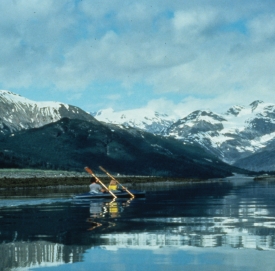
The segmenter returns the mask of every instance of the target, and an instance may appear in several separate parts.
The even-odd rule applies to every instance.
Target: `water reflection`
[[[275,249],[275,240],[273,232],[266,235],[256,235],[259,233],[257,228],[251,230],[255,224],[251,224],[250,228],[245,226],[241,220],[226,218],[187,218],[183,219],[173,218],[168,219],[157,219],[158,223],[163,224],[171,224],[166,226],[163,225],[166,229],[159,232],[145,232],[132,234],[116,233],[101,235],[101,239],[105,239],[105,243],[117,249],[122,248],[140,248],[154,249],[168,247],[174,247],[180,249],[187,246],[196,247],[221,247],[244,248],[252,248],[260,250],[268,250]],[[265,225],[261,222],[260,228],[265,227]],[[175,223],[175,226],[170,225]]]
[[[13,268],[25,267],[48,266],[55,266],[67,263],[71,263],[78,262],[83,260],[83,254],[87,248],[87,247],[66,246],[62,244],[52,243],[44,241],[37,241],[35,242],[16,242],[5,244],[0,244],[0,270],[9,270]]]
[[[0,246],[0,271],[20,267],[55,266],[82,261],[85,251],[93,246],[97,246],[100,239],[100,234],[90,236],[89,231],[95,230],[100,227],[100,231],[104,231],[116,225],[113,220],[119,218],[124,209],[130,206],[131,199],[106,200],[70,201],[70,205],[67,200],[60,203],[59,199],[52,201],[52,204],[46,203],[36,206],[32,203],[26,205],[26,200],[21,204],[0,209],[0,221],[2,222],[0,234],[0,240],[2,243]],[[67,217],[71,214],[74,218],[78,217],[77,221],[71,221]],[[78,234],[76,241],[71,241],[71,235]],[[48,241],[62,239],[64,244]],[[67,221],[67,228],[63,227]],[[28,223],[34,224],[31,228]],[[51,214],[45,216],[45,212]],[[84,245],[87,241],[90,245]],[[51,221],[47,220],[50,216]],[[78,241],[84,239],[86,241]],[[80,229],[78,224],[81,224]],[[73,244],[69,245],[70,241]],[[60,227],[60,220],[62,225]]]
[[[42,203],[28,204],[23,203],[15,206],[1,206],[0,211],[0,260],[0,271],[19,267],[54,266],[78,262],[86,262],[85,254],[94,248],[120,252],[127,248],[128,253],[136,253],[136,250],[157,252],[170,251],[183,251],[202,248],[206,249],[219,248],[223,251],[230,249],[250,249],[254,251],[275,250],[275,185],[271,184],[267,186],[251,182],[236,186],[229,183],[191,185],[151,191],[145,199],[121,200],[87,200],[79,201],[48,198]]]
[[[86,221],[91,224],[91,226],[88,230],[90,231],[96,229],[96,228],[104,226],[103,224],[99,222],[99,218],[111,218],[109,219],[119,218],[121,214],[125,208],[130,206],[130,202],[133,200],[131,199],[128,200],[122,199],[104,200],[100,199],[102,200],[90,200],[89,202],[89,206],[90,216]],[[112,219],[111,221],[107,221],[107,226],[105,225],[106,228],[114,227],[116,224],[112,222]]]
[[[112,200],[91,200],[89,201],[90,211],[90,216],[95,218],[108,216],[112,218],[119,217],[121,212],[123,212],[124,208],[130,206],[130,203],[132,199],[127,200],[119,199],[114,199]]]

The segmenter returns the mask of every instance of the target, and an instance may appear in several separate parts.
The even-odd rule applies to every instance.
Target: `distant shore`
[[[19,188],[43,187],[62,186],[70,186],[89,185],[90,181],[90,176],[86,177],[57,177],[59,178],[53,177],[49,178],[43,177],[23,178],[17,177],[19,178],[9,178],[5,177],[0,179],[0,188],[4,189]],[[173,183],[178,182],[176,183],[185,182],[183,183],[190,182],[194,183],[197,182],[203,182],[208,180],[198,179],[191,179],[167,177],[120,177],[116,178],[120,183],[132,186],[136,184],[140,184],[151,183],[149,184],[158,183]],[[100,177],[100,179],[104,184],[108,184],[110,182],[110,178],[104,177]]]
[[[275,175],[271,175],[265,174],[267,175],[261,175],[254,178],[255,181],[275,181]]]
[[[89,185],[91,176],[84,172],[84,173],[64,171],[51,171],[37,170],[5,169],[0,169],[0,188],[3,189],[24,188],[39,187],[66,186],[70,186]],[[125,184],[129,186],[134,186],[135,184],[158,183],[176,183],[174,182],[181,183],[191,183],[204,182],[208,180],[206,179],[187,178],[171,177],[140,176],[114,176],[120,183]],[[101,175],[97,175],[100,180],[105,184],[107,184],[110,182],[110,178],[106,176]]]

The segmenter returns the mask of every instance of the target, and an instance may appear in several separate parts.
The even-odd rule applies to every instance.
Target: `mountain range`
[[[94,115],[98,120],[110,123],[129,126],[141,129],[155,134],[174,138],[188,144],[196,144],[202,147],[206,151],[216,156],[223,161],[229,164],[254,171],[275,171],[275,156],[273,153],[275,146],[275,105],[257,100],[246,106],[242,105],[236,105],[230,108],[221,114],[216,113],[209,110],[197,110],[176,120],[166,115],[155,112],[144,112],[141,110],[131,110],[119,112],[114,112],[110,109],[102,110]]]
[[[91,113],[97,120],[102,121],[107,123],[123,125],[125,127],[132,127],[136,128],[155,134],[161,135],[164,129],[172,125],[177,119],[166,114],[161,114],[152,110],[143,108],[139,109],[122,111],[116,112],[111,108],[106,108],[108,109],[101,110],[97,112]]]
[[[3,136],[0,139],[0,165],[7,167],[18,167],[23,168],[27,167],[36,168],[69,170],[82,171],[85,165],[97,170],[100,164],[111,172],[117,174],[156,176],[182,176],[190,178],[208,178],[229,176],[234,172],[242,172],[238,168],[234,168],[221,161],[214,156],[206,152],[198,146],[184,145],[175,139],[156,136],[151,133],[146,132],[132,128],[123,129],[114,125],[107,125],[97,121],[93,122],[81,120],[64,118],[56,122],[38,128],[19,131],[11,136]]]
[[[257,171],[274,171],[275,158],[273,154],[275,143],[275,105],[256,101],[247,106],[233,106],[222,114],[215,113],[209,110],[197,110],[188,115],[181,118],[177,118],[148,109],[141,109],[116,112],[110,108],[91,114],[75,106],[57,102],[35,102],[8,91],[0,91],[0,141],[1,159],[0,165],[10,167],[14,165],[20,167],[28,166],[69,169],[77,170],[84,162],[97,164],[106,163],[114,170],[136,174],[137,167],[147,164],[147,170],[143,170],[143,174],[169,175],[174,174],[178,176],[181,172],[185,172],[190,177],[202,176],[207,167],[223,176],[231,172],[238,172],[238,167],[246,170]],[[196,165],[203,168],[200,174],[191,174]],[[86,160],[90,155],[96,159]]]
[[[96,170],[100,164],[113,173],[132,175],[177,176],[192,178],[208,178],[229,176],[234,172],[241,173],[248,172],[228,165],[212,154],[204,150],[197,144],[187,144],[177,139],[160,135],[160,130],[158,135],[130,125],[117,125],[100,121],[88,113],[75,106],[54,102],[35,102],[8,91],[0,91],[0,99],[1,109],[0,116],[1,120],[0,147],[0,167],[5,167],[53,169],[60,169],[82,171],[84,166],[89,166]],[[155,122],[162,121],[166,125],[171,124],[168,116],[159,115],[155,114]],[[154,125],[149,126],[153,130]]]

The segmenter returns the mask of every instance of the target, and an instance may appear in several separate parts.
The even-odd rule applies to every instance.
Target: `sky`
[[[75,105],[89,112],[93,112],[110,107],[117,111],[140,108],[150,108],[160,112],[182,114],[199,109],[209,109],[219,113],[234,105],[247,105],[256,100],[275,103],[275,0],[162,0],[141,0],[137,1],[125,0],[16,0],[6,1],[2,0],[0,4],[1,15],[0,20],[0,89],[8,90],[35,101],[56,101]]]

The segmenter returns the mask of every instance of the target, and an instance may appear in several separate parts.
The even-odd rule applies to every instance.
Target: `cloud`
[[[175,29],[180,32],[183,31],[183,34],[187,36],[187,38],[188,38],[193,35],[199,35],[208,28],[213,26],[216,22],[217,19],[218,21],[218,13],[216,10],[212,9],[207,10],[203,9],[195,9],[195,10],[188,11],[190,10],[184,11],[176,11],[174,15],[174,17],[172,21]]]
[[[238,97],[248,98],[270,98],[275,84],[275,69],[274,65],[275,53],[274,45],[275,32],[274,1],[241,1],[234,0],[229,3],[213,0],[198,0],[185,2],[165,0],[158,4],[154,1],[127,2],[119,0],[103,1],[50,0],[46,1],[28,0],[1,1],[0,6],[2,13],[0,20],[1,33],[0,60],[0,80],[2,87],[7,89],[16,88],[50,88],[59,91],[71,91],[74,95],[89,90],[94,83],[111,85],[111,81],[121,85],[120,97],[134,91],[134,85],[141,83],[157,95],[180,94],[181,100],[189,97],[187,102],[200,105],[200,101],[218,101],[222,104],[228,93],[233,93],[229,100],[239,100]]]
[[[175,119],[179,119],[184,117],[196,110],[209,110],[219,114],[223,114],[227,112],[229,108],[235,105],[247,106],[254,101],[258,99],[257,95],[252,95],[248,98],[246,94],[236,91],[226,93],[213,97],[200,97],[188,96],[179,101],[173,101],[169,99],[164,98],[154,99],[148,102],[144,109],[150,109],[160,113],[164,113],[174,117]],[[268,102],[269,98],[265,101]],[[270,99],[272,98],[270,94]],[[236,96],[238,98],[236,101]]]
[[[69,16],[70,12],[65,6],[63,1],[58,1],[59,5],[54,1],[42,1],[44,2],[30,0],[26,3],[25,1],[15,1],[3,2],[0,4],[3,15],[0,20],[1,32],[1,45],[0,53],[1,65],[0,76],[1,82],[8,87],[27,87],[31,85],[51,85],[55,83],[53,72],[54,68],[62,62],[62,52],[66,46],[66,39],[65,35],[73,23]]]
[[[248,26],[251,33],[252,39],[254,43],[262,42],[266,43],[266,42],[270,41],[274,42],[275,38],[275,15],[273,14],[264,14],[254,18],[249,22]]]

